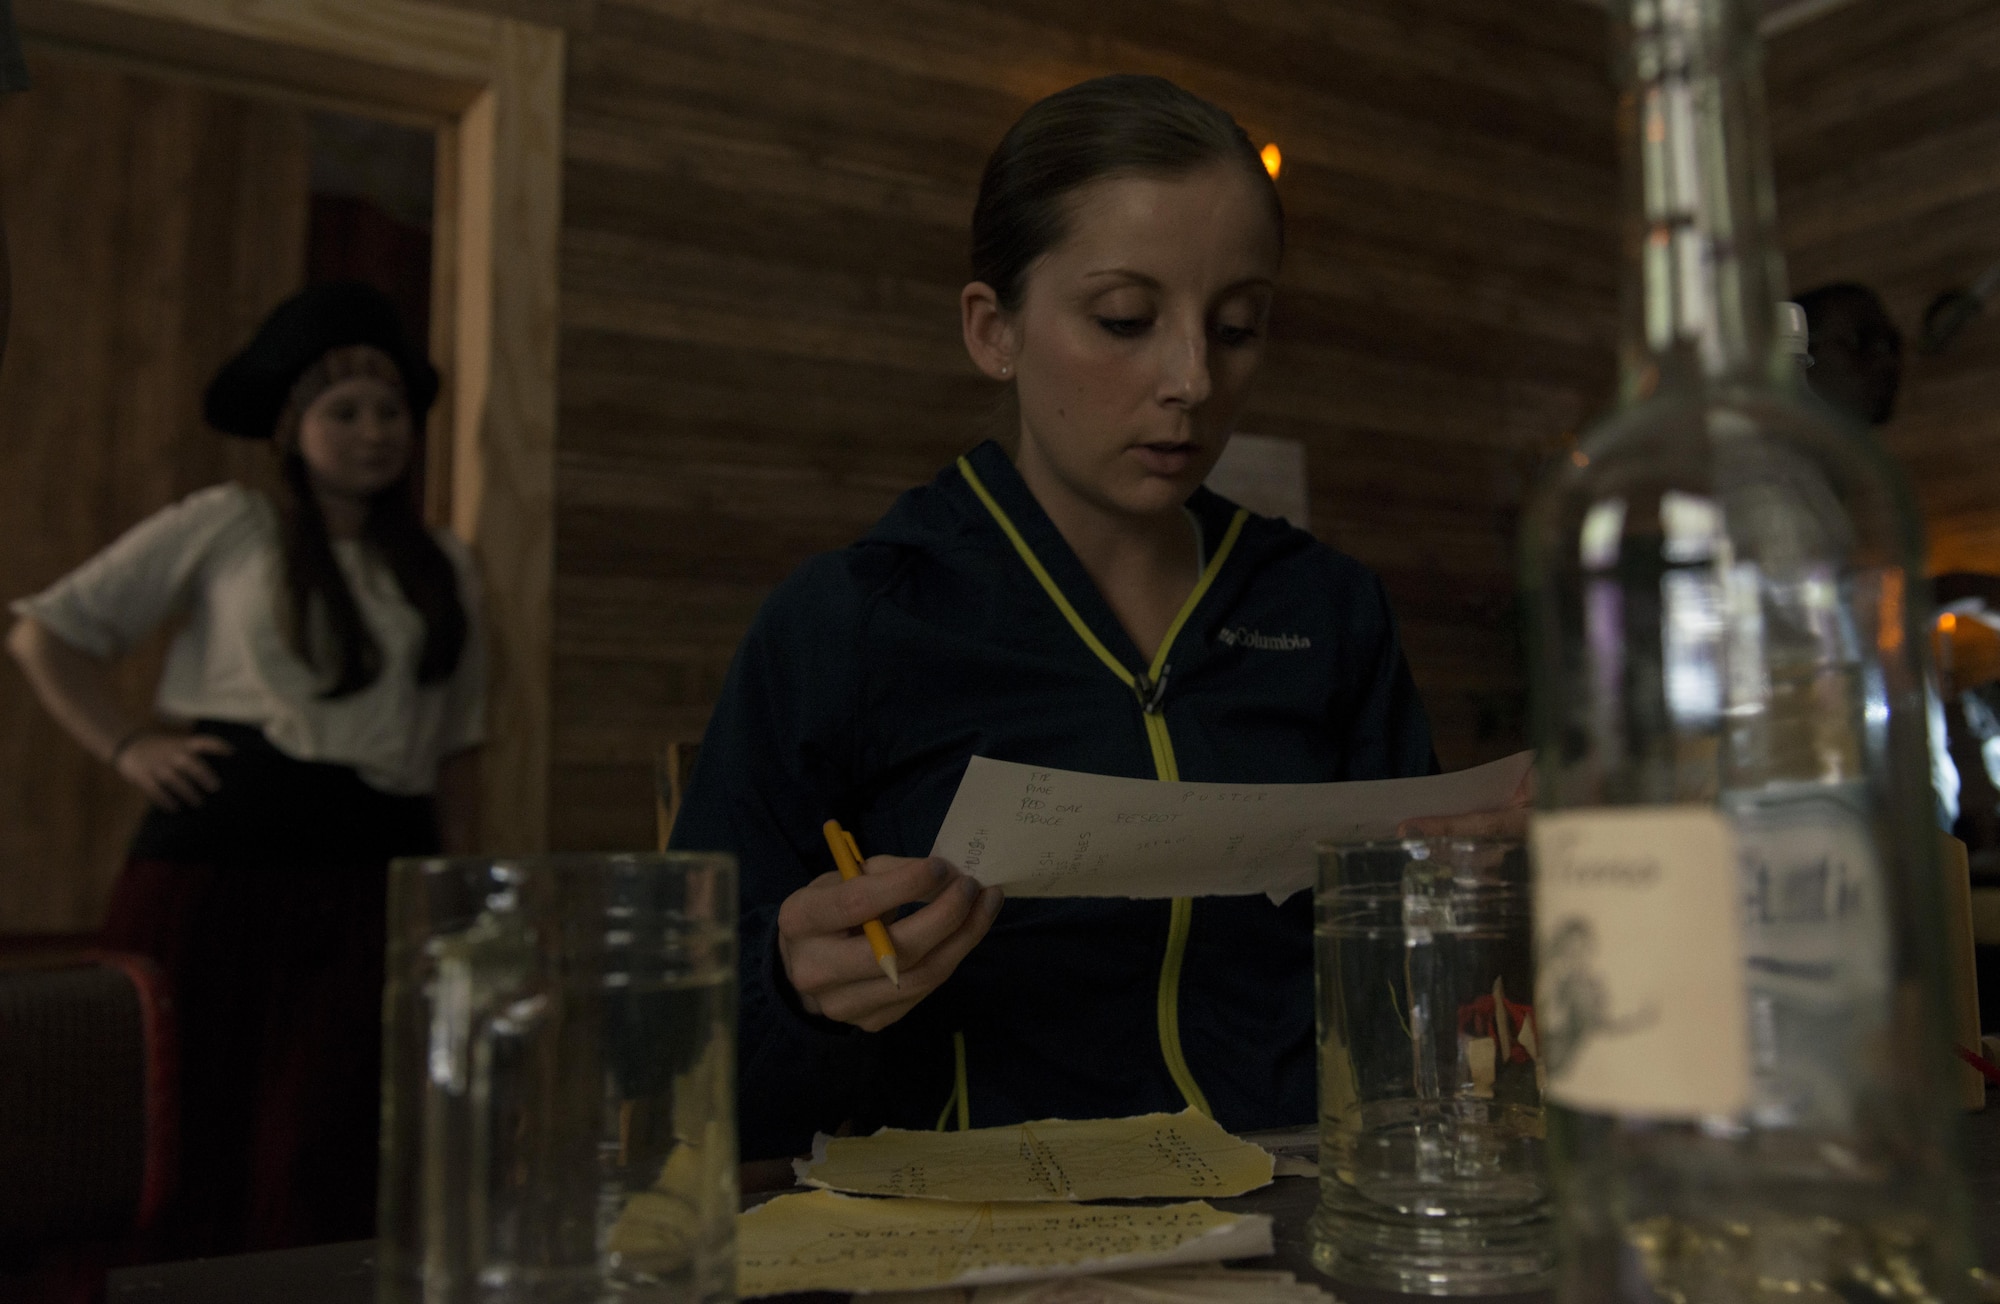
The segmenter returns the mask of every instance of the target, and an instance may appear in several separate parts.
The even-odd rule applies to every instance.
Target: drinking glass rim
[[[725,851],[671,850],[667,851],[545,852],[518,854],[478,854],[407,856],[394,858],[390,863],[391,871],[411,872],[411,868],[451,871],[506,864],[560,872],[628,865],[680,865],[684,866],[724,864],[736,867],[735,854]]]

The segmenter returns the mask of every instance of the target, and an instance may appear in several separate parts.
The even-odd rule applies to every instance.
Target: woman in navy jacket
[[[1379,581],[1356,562],[1282,522],[1251,515],[1204,488],[1257,370],[1284,236],[1277,193],[1249,140],[1225,112],[1158,78],[1116,76],[1081,84],[1034,105],[989,160],[973,220],[974,279],[961,296],[965,344],[979,369],[1013,388],[1020,419],[1013,449],[986,442],[904,497],[863,541],[804,564],[767,601],[729,671],[673,838],[676,846],[734,851],[742,865],[741,1145],[746,1158],[796,1153],[837,1125],[927,1127],[1203,1108],[1234,1130],[1305,1123],[1315,1116],[1310,900],[1013,901],[925,857],[972,755],[1111,775],[1200,781],[1297,782],[1414,776],[1436,769],[1429,735]],[[837,817],[872,855],[861,879],[840,881],[819,830]],[[903,965],[900,987],[883,977],[856,925],[886,915]]]

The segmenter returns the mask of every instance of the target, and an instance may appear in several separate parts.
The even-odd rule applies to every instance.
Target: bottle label
[[[1749,1104],[1752,1078],[1747,1020],[1741,893],[1736,840],[1728,817],[1709,805],[1597,808],[1536,814],[1531,825],[1537,940],[1536,1024],[1551,1102],[1591,1112],[1671,1118],[1737,1114]]]
[[[1733,794],[1729,806],[1740,845],[1750,1037],[1756,1069],[1754,1121],[1765,1126],[1847,1127],[1880,1061],[1889,1012],[1890,943],[1881,868],[1859,784],[1772,784],[1755,794]]]

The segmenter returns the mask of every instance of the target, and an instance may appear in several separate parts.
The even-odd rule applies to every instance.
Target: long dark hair
[[[382,673],[382,655],[337,561],[323,513],[313,490],[310,470],[298,446],[298,430],[315,389],[323,391],[330,379],[324,358],[302,378],[280,421],[277,441],[284,492],[280,504],[280,534],[284,581],[290,603],[285,633],[297,656],[333,680],[320,696],[332,701],[369,687]],[[396,482],[371,496],[361,538],[383,558],[405,598],[423,619],[426,632],[415,675],[419,685],[442,683],[458,666],[468,637],[469,623],[453,563],[423,523],[415,502],[413,459]],[[332,667],[321,665],[323,647],[313,636],[313,613],[319,613],[331,642]]]
[[[1002,309],[1018,309],[1027,267],[1066,236],[1068,213],[1064,197],[1085,183],[1120,174],[1176,176],[1216,161],[1238,162],[1253,176],[1266,197],[1282,244],[1284,220],[1277,189],[1248,136],[1226,111],[1161,77],[1120,73],[1073,85],[1032,105],[1003,137],[986,164],[972,219],[972,267],[974,278],[991,286]]]

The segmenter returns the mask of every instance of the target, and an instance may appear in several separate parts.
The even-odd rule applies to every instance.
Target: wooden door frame
[[[17,23],[28,40],[130,65],[139,72],[194,79],[247,94],[406,122],[439,132],[431,347],[447,382],[433,421],[429,511],[470,545],[485,581],[484,614],[491,649],[482,833],[487,850],[519,852],[546,848],[550,736],[554,474],[564,32],[553,27],[415,0],[14,0]]]

